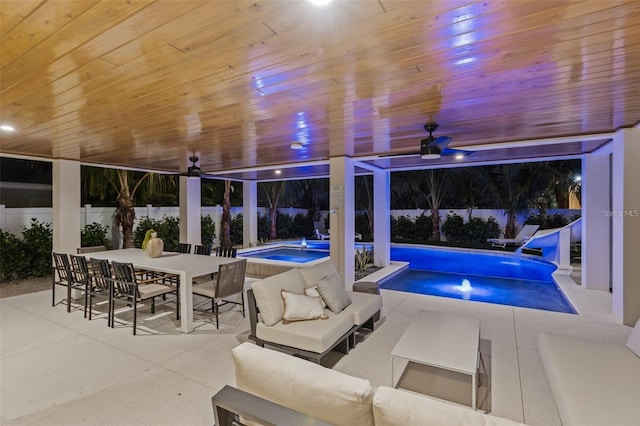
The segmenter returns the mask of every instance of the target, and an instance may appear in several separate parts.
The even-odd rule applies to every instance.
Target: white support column
[[[6,216],[6,209],[5,211],[6,206],[4,204],[0,204],[0,229],[6,231],[6,219],[5,214]]]
[[[354,245],[355,241],[355,201],[354,196],[355,178],[353,161],[347,157],[331,157],[330,162],[330,233],[331,237],[330,252],[330,257],[344,281],[346,289],[351,290],[355,277]]]
[[[611,210],[610,202],[611,196],[610,165],[610,157],[609,153],[599,154],[588,154],[582,157],[582,198],[581,202],[582,208],[582,221],[581,268],[582,284],[585,289],[608,291],[610,287],[611,273],[610,265],[611,255],[610,215],[606,214]]]
[[[180,181],[180,242],[185,242],[193,245],[197,245],[201,244],[201,185],[200,178],[181,176]]]
[[[243,182],[243,247],[249,247],[253,242],[257,242],[258,238],[257,225],[257,182],[249,181]]]
[[[640,250],[640,168],[637,163],[640,158],[640,128],[618,130],[613,140],[612,175],[612,261],[613,315],[625,325],[633,326],[640,316]]]
[[[373,192],[374,214],[374,262],[375,266],[385,267],[389,265],[390,261],[390,222],[389,218],[390,212],[390,173],[385,170],[374,171],[373,178]]]
[[[81,199],[81,195],[80,162],[76,161],[62,160],[54,160],[52,166],[52,193],[53,215],[53,251],[57,252],[73,254],[77,253],[77,248],[81,246],[81,217],[80,213]]]

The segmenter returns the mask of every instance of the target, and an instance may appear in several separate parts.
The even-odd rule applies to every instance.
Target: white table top
[[[132,263],[136,267],[148,269],[160,272],[177,273],[188,271],[191,277],[203,275],[218,271],[219,265],[233,262],[239,260],[235,258],[220,257],[168,252],[164,252],[160,257],[154,258],[149,258],[143,250],[136,248],[131,249],[111,250],[91,253],[86,256],[98,259],[105,259],[111,261]]]
[[[422,310],[416,316],[391,352],[392,356],[423,364],[474,375],[477,367],[480,330],[480,321],[476,318],[453,314]]]

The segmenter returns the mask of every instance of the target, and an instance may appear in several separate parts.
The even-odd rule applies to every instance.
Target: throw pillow
[[[317,282],[318,291],[330,310],[334,313],[338,313],[352,303],[351,299],[338,278],[337,274],[333,273],[331,275],[324,277]]]
[[[328,307],[318,291],[318,289],[317,285],[313,285],[315,286],[307,288],[305,290],[305,295],[312,297],[315,297],[320,298],[323,309],[324,308]]]
[[[286,324],[287,322],[308,320],[321,319],[327,319],[328,317],[325,313],[319,297],[313,297],[289,292],[285,290],[281,290],[281,296],[284,304],[283,323]]]

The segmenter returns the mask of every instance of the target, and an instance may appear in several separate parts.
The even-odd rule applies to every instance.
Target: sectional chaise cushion
[[[567,426],[578,425],[583,426],[594,425],[637,425],[640,418],[640,359],[624,345],[569,336],[541,333],[538,338],[539,349],[546,373],[563,425]]]
[[[297,294],[304,294],[304,281],[298,269],[294,268],[282,273],[251,283],[254,296],[265,326],[272,326],[281,321],[284,311],[284,307],[281,295],[281,290],[285,290]]]
[[[638,319],[626,343],[627,348],[634,352],[640,358],[640,319]]]
[[[486,415],[474,410],[433,399],[426,396],[418,395],[384,386],[380,386],[376,391],[373,400],[373,413],[376,426],[421,425],[439,425],[456,426],[477,425],[514,426],[520,424],[506,419]]]
[[[374,424],[371,406],[373,391],[371,383],[367,380],[347,375],[343,373],[314,364],[308,361],[275,351],[258,347],[249,343],[244,343],[231,350],[234,362],[237,388],[332,424],[356,426],[370,426]]]
[[[259,321],[256,325],[256,336],[264,341],[292,347],[316,353],[322,353],[333,346],[341,337],[352,329],[354,325],[352,315],[346,314],[334,314],[325,309],[328,318],[308,321],[300,321],[287,323],[279,322],[271,326],[267,326]]]

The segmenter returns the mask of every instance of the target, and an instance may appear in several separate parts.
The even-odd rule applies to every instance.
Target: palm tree
[[[280,199],[285,190],[288,181],[275,181],[273,182],[263,182],[258,185],[263,189],[269,208],[269,216],[270,226],[269,239],[274,241],[277,237],[277,210]]]
[[[363,210],[368,222],[368,234],[373,235],[374,220],[373,213],[373,193],[372,189],[373,183],[373,177],[369,174],[364,176],[356,176],[355,181],[355,206],[357,210]]]
[[[107,192],[107,187],[111,187],[118,195],[115,201],[116,207],[114,214],[114,226],[122,228],[123,242],[123,248],[134,248],[133,227],[135,219],[134,198],[139,190],[142,197],[174,189],[177,185],[175,176],[158,174],[149,172],[145,173],[118,169],[101,168],[82,166],[81,173],[81,181],[85,191],[90,195],[98,196]]]
[[[448,169],[431,169],[408,172],[397,172],[395,181],[392,181],[392,191],[398,199],[403,199],[406,205],[411,205],[415,208],[422,208],[426,205],[430,210],[430,214],[432,225],[432,232],[429,239],[435,241],[440,241],[440,221],[439,210],[447,194],[449,188]]]
[[[504,233],[506,238],[514,238],[517,230],[516,217],[518,211],[525,209],[531,201],[537,199],[544,189],[548,181],[548,176],[545,163],[524,163],[522,164],[513,164],[493,166],[483,169],[487,175],[488,182],[497,202],[495,207],[503,209],[507,217],[507,222]]]
[[[224,187],[223,200],[222,207],[223,207],[220,225],[221,226],[220,235],[220,247],[231,247],[232,245],[230,234],[231,214],[230,216],[231,201],[231,193],[234,192],[234,188],[231,184],[231,180],[224,180]]]

